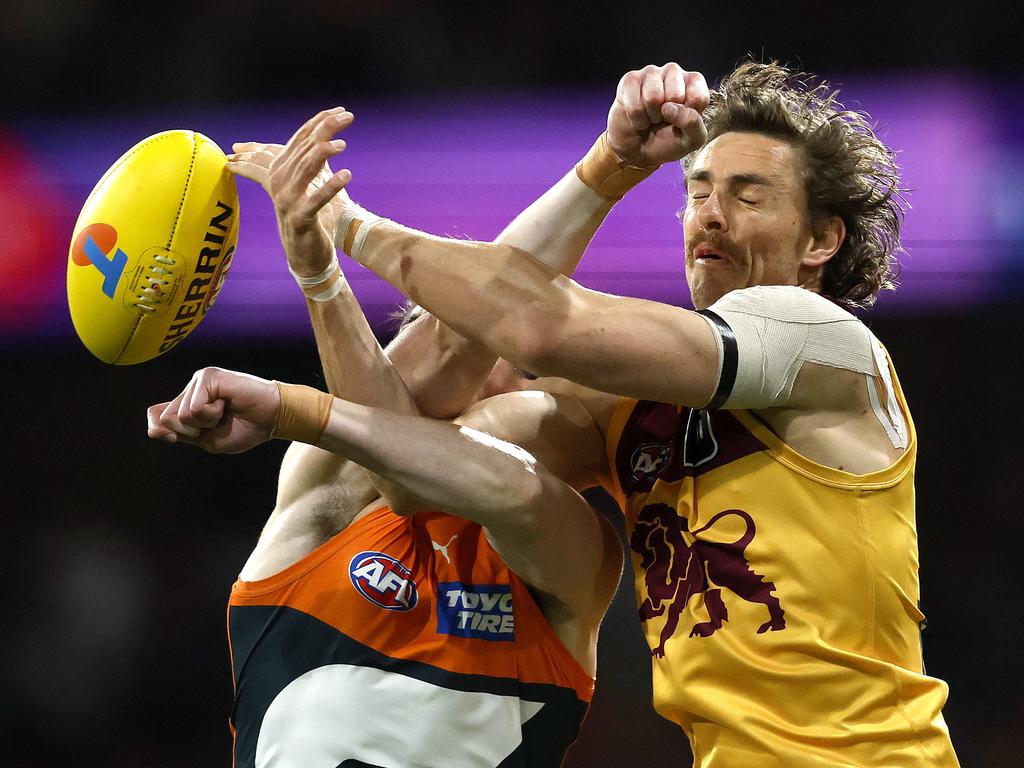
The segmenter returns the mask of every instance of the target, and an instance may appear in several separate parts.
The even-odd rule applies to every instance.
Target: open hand
[[[348,196],[344,189],[351,179],[351,171],[344,169],[333,173],[327,160],[345,150],[345,140],[331,138],[352,124],[355,116],[340,106],[319,113],[299,128],[286,145],[242,141],[233,145],[234,153],[228,157],[227,170],[260,184],[272,199],[277,217],[280,235],[292,270],[301,276],[313,276],[327,267],[334,255],[333,236],[335,225]]]

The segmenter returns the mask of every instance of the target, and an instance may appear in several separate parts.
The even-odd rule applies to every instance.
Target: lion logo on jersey
[[[757,633],[786,629],[784,613],[778,598],[774,595],[775,585],[752,570],[746,559],[745,550],[756,534],[755,523],[748,513],[737,509],[725,510],[713,516],[707,524],[691,533],[686,519],[679,516],[673,508],[665,504],[655,503],[642,508],[630,538],[630,548],[641,557],[647,595],[638,611],[643,622],[668,613],[659,644],[651,654],[663,658],[666,643],[675,632],[681,613],[694,595],[703,594],[709,621],[696,623],[689,632],[690,637],[711,637],[728,619],[728,610],[721,594],[724,587],[747,602],[765,604],[770,618],[757,629]],[[699,539],[698,535],[730,515],[744,520],[745,530],[739,540],[729,543],[716,543]]]

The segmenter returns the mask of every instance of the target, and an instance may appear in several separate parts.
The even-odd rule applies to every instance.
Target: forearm
[[[356,258],[469,339],[476,340],[513,364],[544,376],[559,376],[600,391],[691,406],[702,406],[713,393],[719,362],[713,334],[705,320],[693,312],[657,302],[614,296],[586,289],[516,249],[493,244],[445,240],[385,221],[368,229],[354,249]]]
[[[538,484],[535,462],[525,451],[476,431],[445,422],[390,412],[335,399],[326,425],[316,444],[320,448],[339,454],[388,480],[430,507],[441,509],[487,525],[497,517],[522,507]]]
[[[493,366],[497,356],[478,341],[469,340],[434,317],[426,317],[416,321],[390,344],[386,351],[423,414],[438,418],[452,418],[462,411],[471,401]],[[593,236],[614,204],[582,183],[575,172],[571,171],[514,219],[493,243],[520,249],[541,263],[567,275],[573,272]]]
[[[346,286],[338,296],[326,302],[306,301],[326,382],[331,394],[357,403],[416,414],[416,407],[402,379],[380,346],[350,288]]]
[[[602,196],[582,182],[574,169],[563,177],[510,223],[495,240],[496,244],[510,246],[526,253],[541,263],[562,274],[572,275],[592,238],[616,202]]]
[[[495,355],[485,347],[462,336],[433,316],[424,312],[423,316],[414,321],[399,333],[386,348],[386,353],[421,414],[432,418],[451,419],[461,413],[472,400],[494,365]]]

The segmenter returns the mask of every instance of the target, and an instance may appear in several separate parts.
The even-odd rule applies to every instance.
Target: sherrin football
[[[73,233],[67,269],[68,302],[74,327],[86,347],[102,361],[119,365],[134,364],[154,358],[179,344],[209,312],[223,285],[234,256],[239,226],[237,190],[233,176],[226,170],[226,156],[211,139],[189,130],[172,130],[153,135],[131,148],[103,175],[84,204]]]

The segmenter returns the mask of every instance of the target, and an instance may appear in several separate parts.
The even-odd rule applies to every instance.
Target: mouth
[[[713,263],[726,261],[726,257],[722,254],[706,244],[702,244],[693,249],[693,256],[695,263],[708,265]]]

